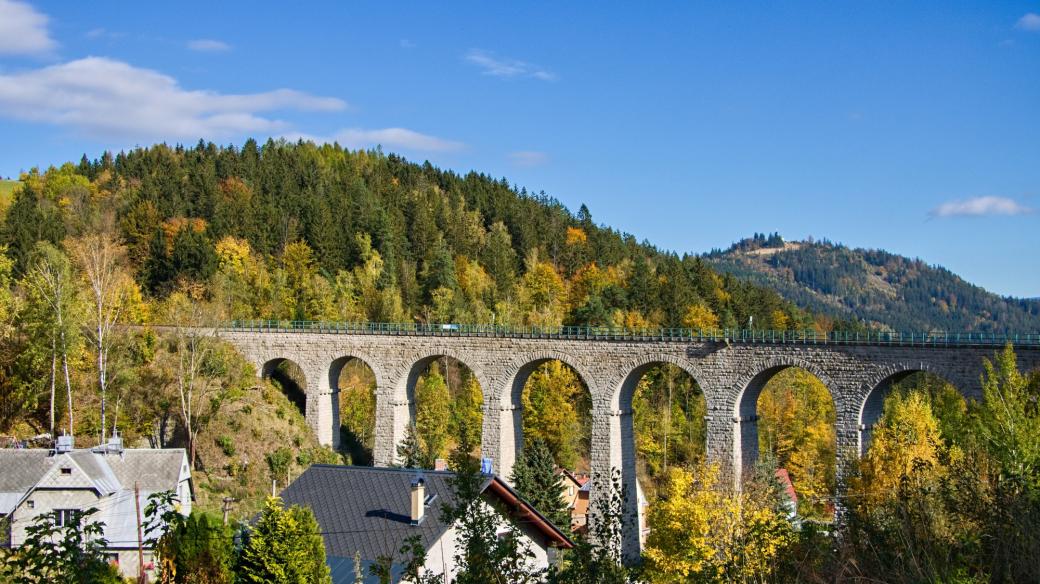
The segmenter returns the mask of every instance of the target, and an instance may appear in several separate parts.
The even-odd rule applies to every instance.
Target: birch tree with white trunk
[[[107,372],[109,352],[112,345],[114,330],[121,318],[129,285],[129,277],[126,270],[126,249],[110,231],[99,231],[70,239],[66,244],[87,286],[91,303],[87,320],[89,327],[88,337],[96,354],[96,368],[100,398],[101,430],[101,443],[105,443],[106,431],[106,404],[108,384]]]
[[[82,319],[78,304],[78,295],[72,275],[70,262],[62,251],[47,243],[39,243],[29,273],[24,281],[30,293],[30,302],[41,304],[40,309],[47,314],[39,314],[39,323],[49,338],[51,349],[50,394],[50,428],[53,436],[56,431],[56,407],[57,363],[60,358],[67,402],[68,423],[66,430],[70,436],[74,435],[73,391],[69,363],[69,352],[77,345],[80,334],[78,330]]]

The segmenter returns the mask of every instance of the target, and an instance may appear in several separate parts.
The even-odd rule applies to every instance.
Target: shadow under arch
[[[295,405],[302,415],[306,416],[307,384],[306,378],[302,368],[295,362],[287,358],[275,358],[264,363],[261,372],[261,378],[270,380],[276,384],[291,402]]]
[[[355,355],[348,355],[337,358],[331,363],[328,373],[328,386],[332,393],[332,409],[339,415],[335,417],[333,432],[339,435],[339,450],[349,456],[351,465],[370,466],[374,463],[374,449],[376,414],[376,372],[366,359]]]
[[[914,366],[900,367],[893,370],[889,370],[866,384],[867,391],[859,406],[857,422],[858,436],[858,456],[864,456],[869,449],[874,427],[883,415],[885,399],[891,394],[893,387],[906,381],[915,376],[929,376],[940,380],[955,389],[963,400],[973,399],[962,389],[953,384],[949,377],[925,365]]]
[[[830,399],[830,404],[835,414],[841,410],[841,396],[835,393],[834,384],[824,372],[813,364],[797,359],[779,358],[756,364],[737,384],[738,392],[733,406],[734,434],[733,457],[733,472],[734,486],[740,488],[749,471],[754,468],[760,456],[759,441],[759,398],[769,382],[781,372],[790,369],[801,369],[816,378],[825,388]],[[836,457],[832,464],[837,465]]]

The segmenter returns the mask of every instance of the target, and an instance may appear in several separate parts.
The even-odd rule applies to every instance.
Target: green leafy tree
[[[504,533],[498,529],[503,519],[503,510],[498,510],[482,497],[482,491],[486,478],[480,471],[478,462],[470,455],[471,445],[463,443],[453,452],[451,464],[456,473],[450,482],[455,495],[455,503],[442,506],[442,520],[456,526],[457,540],[455,561],[458,572],[454,581],[458,584],[525,584],[539,581],[542,575],[532,567],[533,553],[522,541],[522,534],[510,518],[506,520],[507,527]]]
[[[772,575],[778,563],[778,557],[793,540],[793,532],[783,513],[778,512],[774,500],[755,500],[747,493],[729,493],[722,486],[717,465],[701,465],[692,471],[674,467],[670,470],[667,491],[661,501],[651,507],[648,520],[651,528],[645,551],[646,574],[652,582],[672,583],[701,582],[736,582],[763,581]]]
[[[353,359],[344,365],[340,372],[338,381],[341,430],[341,448],[349,454],[351,463],[360,465],[371,464],[374,439],[376,401],[374,376],[369,368],[359,360]]]
[[[50,432],[56,436],[61,408],[57,388],[59,382],[64,386],[68,419],[67,432],[74,435],[73,392],[70,370],[70,354],[74,358],[82,336],[80,331],[84,315],[82,306],[73,277],[71,263],[61,250],[46,242],[40,242],[37,246],[30,268],[23,280],[26,300],[22,315],[24,329],[30,332],[28,346],[23,354],[27,358],[33,353],[49,353],[49,371],[39,377],[49,379],[50,399]]]
[[[466,442],[476,445],[480,444],[483,416],[482,405],[483,399],[479,383],[473,374],[463,375],[463,379],[455,393],[452,400],[449,423],[449,433],[457,443]]]
[[[166,491],[151,495],[145,509],[146,546],[153,549],[157,560],[159,581],[163,584],[230,584],[234,582],[235,548],[231,529],[222,522],[220,518],[208,513],[196,511],[186,517],[178,511],[179,504],[173,491]]]
[[[255,525],[248,531],[240,554],[236,571],[240,582],[280,584],[331,584],[330,570],[326,562],[323,539],[317,522],[310,508],[295,506],[285,509],[279,498],[271,497],[266,502]]]
[[[102,523],[88,521],[89,516],[97,512],[97,508],[65,511],[64,523],[60,523],[59,512],[55,511],[38,516],[26,530],[26,540],[18,550],[12,562],[17,574],[17,581],[29,584],[115,584],[123,581],[116,567],[108,561],[106,550],[109,544],[103,536],[104,527]]]
[[[590,424],[589,413],[591,409],[589,394],[574,371],[559,361],[551,361],[542,365],[530,375],[521,396],[524,414],[522,419],[524,435],[533,439],[539,439],[545,442],[559,466],[574,469],[583,453],[588,452],[588,440]]]
[[[969,512],[982,527],[983,562],[994,582],[1019,582],[1040,580],[1040,565],[1035,561],[1040,555],[1040,393],[1018,369],[1014,349],[1009,345],[992,360],[985,360],[982,379],[983,399],[974,414],[973,436],[975,455],[970,457],[960,472],[965,476],[974,477],[975,488],[961,488],[960,494],[968,498],[973,491],[978,500],[988,504],[968,504],[964,500],[957,508]]]
[[[827,510],[823,502],[834,491],[836,483],[836,438],[835,429],[836,411],[829,391],[821,381],[805,370],[793,367],[779,371],[766,385],[761,394],[757,405],[759,414],[759,448],[761,452],[771,452],[780,467],[788,470],[795,488],[802,497],[800,501],[801,513],[811,516],[826,517]]]
[[[430,461],[443,456],[447,451],[450,429],[446,422],[450,420],[452,407],[451,396],[438,364],[434,362],[419,382],[415,390],[416,412],[415,426],[424,452],[425,460]]]
[[[407,537],[398,552],[405,558],[402,579],[413,584],[443,584],[444,576],[425,569],[427,553],[422,543],[422,537],[418,534]]]
[[[652,368],[646,372],[635,388],[632,404],[637,453],[646,464],[647,482],[647,495],[651,500],[665,478],[669,465],[689,466],[705,459],[706,427],[704,420],[706,413],[706,401],[696,382],[676,366],[669,364]]]

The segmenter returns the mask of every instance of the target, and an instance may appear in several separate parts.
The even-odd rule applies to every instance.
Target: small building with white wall
[[[138,575],[138,520],[145,521],[143,514],[150,495],[165,491],[174,491],[180,503],[179,511],[187,516],[191,512],[193,495],[190,466],[184,449],[123,449],[117,437],[106,446],[93,449],[72,449],[71,440],[54,449],[0,449],[0,545],[17,548],[25,542],[27,528],[41,515],[57,511],[59,526],[69,511],[96,508],[96,512],[85,518],[84,522],[104,524],[103,537],[107,540],[110,559],[117,563],[122,574],[131,578]],[[152,552],[145,550],[144,558],[146,570],[153,564]]]

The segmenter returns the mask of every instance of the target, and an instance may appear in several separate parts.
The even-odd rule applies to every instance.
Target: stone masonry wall
[[[290,359],[305,372],[306,417],[322,444],[337,445],[339,420],[337,377],[344,361],[353,356],[370,366],[376,378],[375,464],[392,465],[409,420],[414,416],[414,388],[419,375],[435,357],[449,356],[468,366],[480,383],[484,401],[482,454],[492,459],[495,472],[508,479],[522,441],[520,429],[520,393],[529,374],[541,363],[556,358],[573,368],[586,384],[592,397],[592,469],[595,485],[600,486],[613,467],[619,470],[627,493],[627,510],[634,516],[638,506],[635,499],[635,449],[631,407],[633,390],[647,367],[669,362],[688,372],[700,385],[707,403],[707,451],[710,459],[719,463],[738,488],[742,471],[757,457],[757,398],[769,377],[785,367],[801,367],[817,376],[828,388],[835,403],[839,459],[847,460],[865,450],[870,428],[880,414],[880,403],[892,380],[915,371],[927,371],[943,377],[969,397],[979,397],[983,357],[991,357],[1000,347],[943,347],[703,342],[580,340],[538,338],[221,331],[220,336],[235,345],[262,373],[273,360]],[[1019,349],[1019,365],[1024,371],[1040,367],[1040,349]],[[629,526],[623,541],[626,555],[638,553],[638,529]],[[603,487],[593,489],[593,500],[605,495]]]

